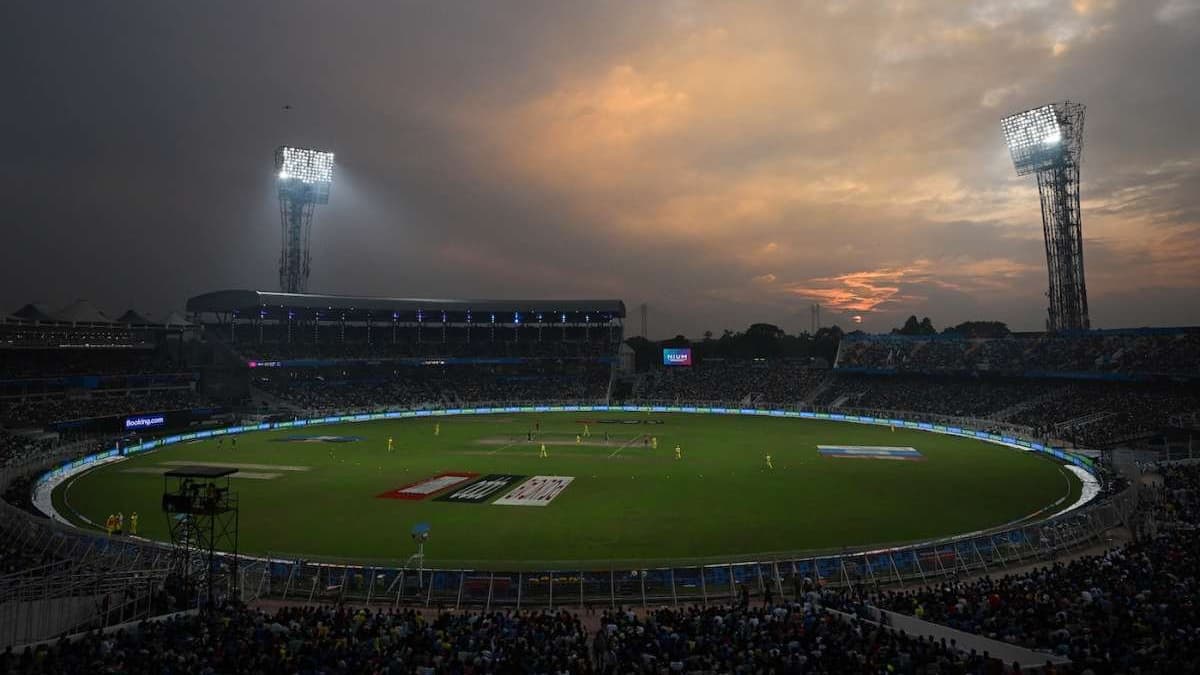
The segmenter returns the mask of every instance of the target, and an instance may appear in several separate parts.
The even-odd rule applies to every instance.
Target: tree
[[[910,315],[901,328],[891,330],[893,334],[916,336],[914,335],[932,335],[936,334],[936,330],[928,316],[919,321],[915,315]]]
[[[968,338],[1003,338],[1009,336],[1011,332],[1005,323],[997,321],[965,321],[955,326],[944,329],[943,333],[957,335]]]
[[[814,337],[812,352],[814,358],[823,358],[827,363],[832,364],[836,356],[839,344],[844,335],[843,331],[836,325],[829,327],[823,327],[819,329]]]

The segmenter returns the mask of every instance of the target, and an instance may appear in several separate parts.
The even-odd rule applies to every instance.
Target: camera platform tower
[[[206,605],[211,608],[214,603],[215,582],[218,576],[228,575],[230,596],[236,596],[238,579],[238,499],[231,489],[231,477],[238,469],[223,467],[200,466],[183,466],[164,473],[162,508],[168,519],[168,527],[177,558],[177,562],[186,586],[191,582],[204,585]],[[227,571],[222,571],[219,555],[222,551],[229,555]]]

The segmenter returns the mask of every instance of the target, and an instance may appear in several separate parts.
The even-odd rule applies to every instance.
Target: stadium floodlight
[[[1053,105],[1047,105],[1004,118],[1002,122],[1003,133],[1018,175],[1026,175],[1050,166],[1057,162],[1064,150],[1062,141],[1063,135],[1058,113]]]
[[[334,158],[334,154],[315,150],[289,147],[281,147],[277,159],[280,180],[296,180],[306,183],[322,183],[327,184],[332,183]]]
[[[285,146],[276,149],[275,160],[282,229],[282,248],[279,269],[280,289],[289,293],[304,293],[307,289],[311,259],[309,247],[312,219],[316,204],[327,204],[333,179],[334,153],[319,150]]]
[[[1084,106],[1069,100],[1035,108],[1004,118],[1001,123],[1003,132],[1017,175],[1036,174],[1041,202],[1049,281],[1047,330],[1085,330],[1090,327],[1084,272],[1080,209],[1079,178],[1083,140]]]

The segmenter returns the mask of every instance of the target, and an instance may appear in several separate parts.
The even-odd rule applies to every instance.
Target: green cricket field
[[[425,565],[518,570],[565,565],[680,564],[913,541],[981,530],[1049,513],[1078,499],[1082,483],[1059,463],[1039,455],[964,438],[910,430],[827,421],[758,417],[591,412],[433,417],[258,432],[184,443],[128,457],[68,479],[54,491],[55,509],[81,526],[97,527],[112,513],[139,514],[139,536],[167,540],[169,522],[161,507],[166,471],[196,464],[237,468],[231,482],[239,500],[240,551],[254,555],[270,554],[369,563],[404,560],[415,549],[408,533],[417,522],[431,525]]]

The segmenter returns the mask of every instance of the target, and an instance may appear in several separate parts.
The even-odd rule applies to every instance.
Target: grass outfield
[[[413,524],[427,520],[432,526],[426,565],[522,568],[572,561],[674,560],[725,557],[908,541],[984,529],[1024,518],[1067,496],[1073,501],[1080,494],[1080,481],[1051,459],[969,439],[846,423],[760,417],[597,413],[448,417],[323,426],[239,435],[235,449],[210,439],[135,456],[86,473],[58,487],[53,498],[60,513],[101,523],[111,511],[140,512],[140,535],[166,539],[168,523],[159,506],[168,462],[218,462],[261,465],[242,469],[261,478],[234,478],[240,499],[241,551],[370,560],[404,560],[414,549],[407,532]],[[576,479],[546,507],[490,504],[507,489],[478,504],[386,499],[376,496],[443,472],[571,476]],[[910,446],[922,453],[924,462],[819,456],[817,445]],[[360,437],[354,442],[280,442],[295,435]],[[536,420],[550,455],[539,459],[539,444],[525,441]],[[588,418],[592,444],[574,443]],[[657,436],[658,449],[643,447],[641,434]],[[598,419],[633,421],[637,424],[597,423]],[[683,460],[674,460],[675,444],[682,445]],[[395,440],[395,452],[386,451],[389,435]],[[771,454],[775,469],[767,469],[765,455]]]

